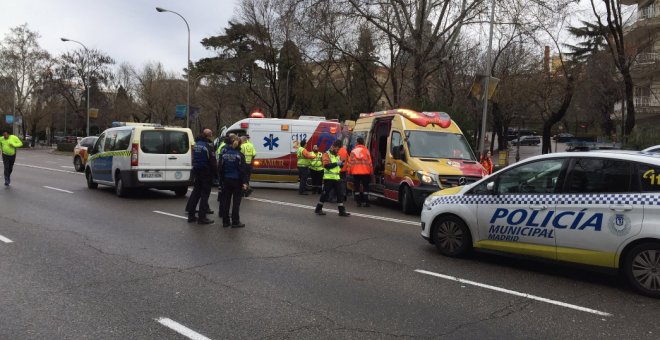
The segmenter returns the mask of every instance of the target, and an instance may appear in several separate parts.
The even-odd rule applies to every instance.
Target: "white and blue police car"
[[[436,247],[443,255],[455,257],[464,255],[474,248],[524,255],[619,270],[636,290],[648,296],[660,297],[660,156],[640,152],[602,151],[589,152],[557,153],[532,157],[503,169],[492,175],[470,185],[442,190],[428,197],[425,201],[421,216],[422,236]]]

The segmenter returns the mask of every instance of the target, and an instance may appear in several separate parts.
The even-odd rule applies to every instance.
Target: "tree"
[[[49,64],[50,56],[48,52],[41,48],[38,42],[40,36],[38,32],[30,30],[26,24],[17,27],[11,28],[9,33],[5,37],[0,47],[0,74],[1,76],[12,80],[15,111],[11,113],[16,116],[23,117],[24,127],[26,120],[30,118],[30,103],[35,93],[43,81],[43,77],[47,76],[47,68]]]
[[[372,112],[376,110],[378,96],[377,85],[374,79],[376,71],[376,65],[374,61],[377,60],[376,49],[370,30],[366,27],[361,28],[355,55],[356,57],[351,69],[351,101],[353,105],[350,119],[357,119],[357,115],[361,112]]]

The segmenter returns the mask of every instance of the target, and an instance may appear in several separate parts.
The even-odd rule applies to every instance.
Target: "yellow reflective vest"
[[[311,160],[305,157],[304,154],[305,148],[301,146],[301,147],[298,148],[297,153],[297,166],[300,167],[309,167],[311,162]]]
[[[324,174],[323,179],[326,180],[340,180],[340,175],[341,167],[339,166],[335,166],[334,168],[328,169],[324,167]],[[329,158],[329,163],[335,163],[335,164],[340,161],[340,157],[338,155],[334,155],[330,152],[329,151],[326,153]]]
[[[252,143],[248,140],[245,143],[241,144],[240,149],[241,147],[241,153],[245,156],[245,160],[247,164],[251,164],[251,163],[253,159],[256,155],[256,151]]]
[[[311,153],[315,155],[315,157],[312,161],[311,159],[310,168],[310,169],[314,171],[323,171],[322,157],[323,153],[319,152],[314,153],[314,152]]]

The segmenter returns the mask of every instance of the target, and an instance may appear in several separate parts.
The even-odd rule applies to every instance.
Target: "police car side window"
[[[642,192],[660,192],[660,166],[656,166],[645,164],[638,164],[638,176],[640,180]]]
[[[624,193],[633,191],[632,163],[624,161],[610,159],[588,158],[578,158],[573,161],[570,167],[565,186],[565,192],[570,193]]]
[[[93,149],[94,149],[94,153],[104,152],[103,147],[103,146],[105,142],[105,133],[98,138]]]
[[[132,130],[121,130],[123,131],[118,131],[117,134],[116,140],[113,147],[113,150],[127,150],[130,144],[130,141]]]
[[[497,181],[497,194],[541,194],[554,193],[557,186],[558,180],[565,159],[548,159],[519,166],[504,172],[499,175]]]

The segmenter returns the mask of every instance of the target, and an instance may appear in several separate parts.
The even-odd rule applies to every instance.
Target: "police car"
[[[660,297],[660,156],[637,152],[603,151],[593,152],[556,153],[529,158],[470,185],[442,190],[426,198],[421,216],[422,236],[437,247],[440,253],[454,257],[465,255],[473,248],[511,253],[619,270],[636,290],[648,296]]]

